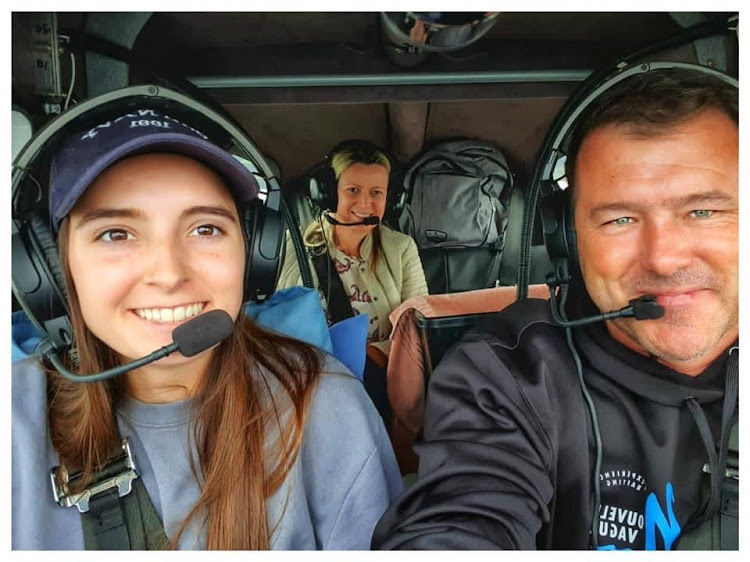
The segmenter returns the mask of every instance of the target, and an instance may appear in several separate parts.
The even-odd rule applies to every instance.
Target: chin
[[[681,330],[667,325],[664,330],[658,330],[639,338],[639,342],[647,352],[663,360],[674,361],[691,361],[713,353],[722,337],[715,335],[709,335],[696,327]]]

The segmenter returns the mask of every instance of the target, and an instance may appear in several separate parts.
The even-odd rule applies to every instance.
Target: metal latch
[[[82,513],[89,511],[89,503],[94,496],[116,487],[118,491],[118,496],[122,497],[130,493],[132,489],[132,483],[138,476],[127,437],[121,443],[122,453],[108,460],[105,466],[93,475],[91,483],[87,488],[77,493],[72,493],[70,489],[75,489],[75,485],[83,476],[82,470],[70,475],[64,465],[56,467],[51,470],[51,478],[54,500],[62,507],[76,507]]]
[[[739,480],[739,471],[738,467],[726,466],[724,477],[731,479]],[[706,474],[711,474],[711,468],[709,463],[705,463],[702,468],[702,472]]]

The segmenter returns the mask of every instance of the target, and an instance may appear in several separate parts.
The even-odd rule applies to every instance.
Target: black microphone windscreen
[[[633,307],[634,315],[637,320],[654,319],[660,318],[664,315],[665,311],[664,307],[660,305],[656,302],[656,297],[652,295],[644,295],[644,296],[631,300],[629,304]]]
[[[173,339],[182,355],[188,357],[194,356],[226,339],[232,332],[234,328],[234,323],[229,315],[224,310],[216,309],[199,315],[193,319],[178,326],[172,333]]]
[[[376,216],[368,216],[363,219],[362,223],[365,225],[378,225],[380,221],[380,219]]]

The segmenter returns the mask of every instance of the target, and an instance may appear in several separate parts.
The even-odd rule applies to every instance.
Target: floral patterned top
[[[373,298],[367,288],[365,276],[369,265],[365,259],[351,256],[336,247],[333,258],[333,262],[341,280],[352,307],[355,314],[369,314],[368,343],[380,341],[386,338],[389,334],[380,334],[379,329],[380,325],[377,310],[373,303]]]

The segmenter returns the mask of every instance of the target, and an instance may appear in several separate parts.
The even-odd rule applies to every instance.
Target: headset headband
[[[695,64],[675,62],[652,62],[643,63],[621,69],[616,73],[607,78],[592,90],[575,108],[567,117],[554,137],[546,154],[546,159],[542,160],[541,176],[543,180],[551,179],[561,148],[570,137],[578,118],[588,109],[594,101],[611,88],[632,76],[649,72],[667,69],[681,69],[696,70],[717,77],[738,88],[738,81],[725,73],[711,68]]]

